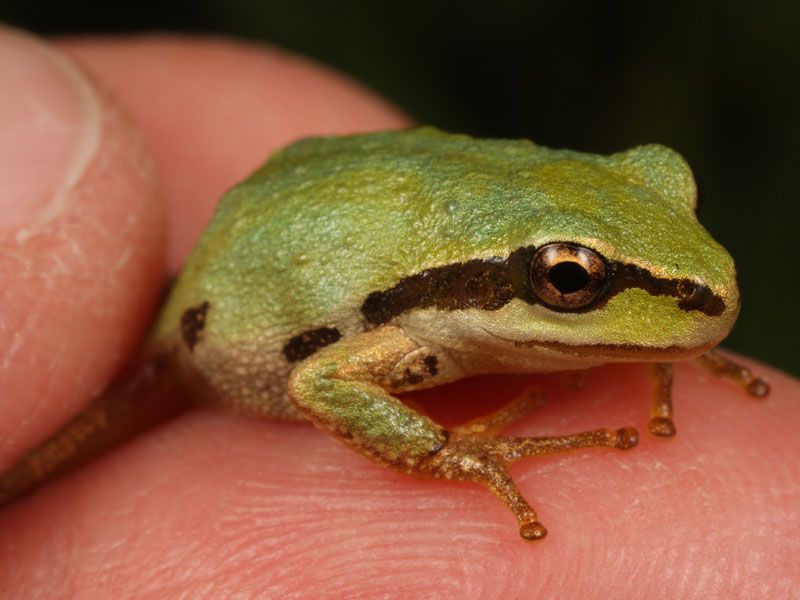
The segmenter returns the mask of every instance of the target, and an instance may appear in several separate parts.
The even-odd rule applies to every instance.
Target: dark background
[[[421,122],[476,135],[530,138],[543,145],[607,153],[641,143],[659,142],[679,150],[692,165],[702,186],[701,221],[737,260],[743,297],[742,316],[726,345],[800,375],[799,269],[795,243],[800,221],[797,185],[800,132],[800,3],[768,1],[597,3],[496,0],[484,3],[406,0],[394,3],[311,0],[251,1],[238,0],[130,1],[0,0],[0,20],[44,34],[167,30],[211,33],[267,41],[320,60],[362,81],[394,101]]]

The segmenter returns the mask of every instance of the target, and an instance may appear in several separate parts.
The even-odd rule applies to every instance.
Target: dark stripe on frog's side
[[[515,251],[505,258],[479,259],[432,268],[407,276],[391,288],[370,293],[362,304],[361,311],[368,323],[373,326],[381,325],[413,308],[437,308],[443,310],[455,310],[471,308],[486,310],[498,310],[516,297],[532,305],[538,302],[529,279],[530,262],[536,248],[524,247]],[[710,316],[719,316],[726,310],[723,300],[704,285],[685,279],[661,278],[638,266],[611,261],[607,263],[608,275],[606,286],[593,304],[573,312],[587,312],[604,306],[612,297],[629,288],[639,288],[655,296],[671,296],[678,299],[678,307],[685,311],[698,310]]]
[[[338,329],[329,327],[320,327],[320,328],[304,332],[289,339],[283,348],[284,357],[290,362],[297,362],[313,354],[318,350],[337,341],[341,338],[341,333]]]
[[[192,352],[195,346],[200,339],[201,334],[205,326],[206,315],[210,306],[209,301],[204,301],[198,306],[188,308],[183,314],[181,318],[180,327],[182,338],[189,351]]]
[[[504,259],[472,260],[428,269],[404,278],[391,288],[369,294],[361,307],[362,314],[371,325],[382,325],[410,309],[434,307],[445,310],[455,310],[469,308],[477,308],[485,310],[498,310],[516,297],[532,303],[533,295],[528,275],[528,269],[534,248],[521,248]]]

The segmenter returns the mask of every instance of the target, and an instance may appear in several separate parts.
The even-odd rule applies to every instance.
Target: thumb
[[[155,170],[140,138],[111,100],[60,52],[29,35],[0,26],[0,77],[4,88],[0,98],[0,471],[84,405],[90,395],[104,384],[133,345],[150,311],[162,274],[163,220],[157,194]]]

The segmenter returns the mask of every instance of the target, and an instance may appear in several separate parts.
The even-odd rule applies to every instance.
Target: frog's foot
[[[730,379],[739,385],[751,396],[757,398],[764,398],[769,394],[770,390],[769,384],[762,379],[757,377],[746,367],[725,357],[716,350],[711,350],[697,358],[697,362],[714,375]]]
[[[415,471],[432,477],[472,481],[483,484],[508,507],[517,519],[521,537],[528,541],[539,541],[547,535],[547,530],[538,519],[536,512],[524,498],[508,472],[508,464],[525,457],[553,454],[580,448],[601,447],[624,449],[633,448],[638,442],[638,434],[635,428],[623,428],[615,431],[606,428],[569,435],[549,437],[525,437],[491,436],[490,432],[513,421],[536,404],[537,397],[521,398],[498,412],[449,431],[446,441],[440,450],[417,465]]]

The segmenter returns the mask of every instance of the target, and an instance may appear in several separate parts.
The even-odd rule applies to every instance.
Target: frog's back
[[[460,260],[464,251],[464,223],[487,218],[493,206],[454,201],[489,185],[496,187],[501,174],[511,180],[508,158],[515,152],[529,161],[533,145],[527,141],[497,143],[497,164],[493,166],[486,147],[494,143],[427,130],[334,138],[312,138],[298,143],[272,157],[267,164],[223,198],[217,213],[185,269],[176,292],[196,303],[215,291],[233,291],[236,301],[229,297],[227,332],[252,327],[257,322],[290,329],[354,306],[354,294],[391,285],[399,272],[414,272],[420,268],[420,244],[430,243],[427,253],[431,263]],[[489,255],[500,250],[496,236],[486,231],[483,252]],[[475,160],[474,171],[465,161]]]

